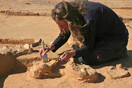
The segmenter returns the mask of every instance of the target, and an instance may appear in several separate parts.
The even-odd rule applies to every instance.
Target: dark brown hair
[[[85,23],[83,17],[84,12],[85,14],[86,8],[86,3],[81,0],[82,1],[78,0],[73,1],[75,2],[67,2],[61,1],[63,2],[58,3],[52,11],[52,18],[55,20],[61,20],[66,19],[66,20],[71,22],[77,25],[84,25]]]
[[[84,20],[83,14],[84,15],[86,11],[86,1],[78,0],[73,1],[75,2],[67,2],[61,1],[63,2],[58,3],[52,11],[52,18],[55,20],[66,20],[70,22],[71,24],[70,29],[72,34],[75,35],[78,40],[82,43],[84,40],[84,36],[81,34],[85,34],[83,32],[83,30],[81,30],[86,24]]]

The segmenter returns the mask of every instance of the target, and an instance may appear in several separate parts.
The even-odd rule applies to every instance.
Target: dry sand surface
[[[125,23],[128,29],[129,33],[128,52],[128,57],[127,59],[123,59],[116,61],[104,64],[103,65],[93,66],[93,68],[97,70],[97,72],[101,74],[100,79],[100,80],[95,83],[82,83],[76,80],[72,79],[72,77],[69,77],[66,75],[63,76],[58,78],[38,79],[27,79],[27,75],[26,72],[22,73],[9,75],[4,77],[0,78],[0,88],[45,88],[132,88],[132,76],[115,80],[110,78],[107,73],[107,71],[110,67],[120,63],[124,66],[122,67],[127,67],[131,75],[132,73],[132,19],[131,21],[132,15],[131,16],[132,9],[114,9],[121,17],[126,18]],[[58,27],[55,22],[54,22],[50,16],[12,16],[8,15],[0,14],[0,39],[33,39],[37,40],[41,38],[48,44],[49,44],[58,36],[59,32]],[[68,44],[65,44],[57,53],[63,52],[64,51],[70,48]],[[0,0],[0,4],[2,2],[4,6],[5,1],[6,2],[10,3],[10,0]],[[24,0],[18,0],[17,4],[19,5],[21,4],[20,2],[28,3]],[[20,9],[19,6],[17,6],[13,9]],[[37,8],[41,5],[37,6],[33,8]],[[66,69],[65,68],[65,65],[64,67],[62,70]],[[33,2],[33,0],[30,0],[30,2]],[[39,11],[38,9],[34,11],[34,12],[38,10]],[[11,4],[9,5],[13,5],[15,4]],[[36,3],[38,4],[37,0]],[[65,73],[68,74],[69,72]],[[48,2],[48,0],[47,0],[47,4]],[[30,11],[32,11],[31,8]]]
[[[129,72],[132,74],[132,64],[131,66],[132,59],[132,55],[131,57],[132,51],[132,37],[131,32],[132,28],[132,21],[129,21],[125,24],[127,24],[129,30],[130,36],[128,47],[128,49],[129,59],[117,61],[118,62],[114,62],[104,65],[95,67],[97,71],[98,72],[102,74],[104,76],[100,82],[96,83],[81,83],[75,80],[72,80],[72,78],[68,78],[67,76],[59,77],[61,78],[57,78],[51,79],[53,78],[47,79],[39,79],[27,80],[26,77],[26,73],[22,73],[10,75],[4,80],[3,85],[4,83],[4,88],[82,88],[80,87],[87,88],[97,88],[95,87],[102,88],[132,88],[132,77],[123,78],[121,79],[113,80],[109,78],[108,74],[106,74],[107,69],[111,66],[113,66],[117,63],[122,63],[123,65],[123,66],[127,67]],[[5,15],[0,15],[0,28],[1,34],[0,36],[2,36],[1,38],[21,39],[25,38],[32,39],[37,39],[41,38],[45,40],[45,42],[49,44],[52,40],[53,41],[58,34],[59,33],[58,28],[54,21],[49,17],[42,17],[34,16],[36,17],[30,16],[32,17],[23,16],[25,17],[17,16],[10,16],[6,17]],[[67,49],[66,47],[69,47],[66,45],[62,48],[64,49],[60,49],[60,52]]]

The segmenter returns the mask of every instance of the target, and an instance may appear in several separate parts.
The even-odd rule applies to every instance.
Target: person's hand
[[[42,56],[45,56],[48,51],[49,53],[50,49],[47,47],[43,50],[41,47],[39,51],[40,58],[42,58]]]
[[[67,51],[63,53],[60,57],[60,61],[68,61],[71,57],[75,56],[76,52],[75,50],[69,50],[71,51]]]
[[[51,46],[44,48],[44,51],[41,47],[39,53],[39,54],[42,59],[42,54],[44,56],[51,50],[55,49],[55,46],[52,44]]]

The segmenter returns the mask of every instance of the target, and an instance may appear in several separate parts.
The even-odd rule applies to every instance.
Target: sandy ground
[[[31,16],[30,17],[26,16],[15,16],[17,17],[13,16],[9,16],[1,15],[0,18],[1,16],[0,20],[1,24],[0,25],[0,29],[1,33],[0,38],[18,39],[33,39],[37,40],[41,38],[45,40],[45,42],[49,44],[50,43],[54,40],[55,36],[56,38],[59,32],[58,27],[54,21],[53,21],[51,17],[39,16],[33,16],[35,17]],[[50,40],[47,40],[48,39]]]
[[[125,67],[127,67],[131,75],[132,73],[132,66],[131,61],[132,63],[132,20],[126,20],[125,23],[128,29],[129,33],[128,52],[128,57],[127,59],[123,59],[116,61],[104,64],[103,65],[93,66],[97,71],[97,72],[102,74],[101,78],[100,79],[97,83],[81,83],[76,80],[73,80],[73,79],[66,76],[66,75],[59,78],[39,79],[34,79],[30,80],[26,78],[26,72],[24,73],[14,74],[6,76],[0,79],[0,88],[4,87],[2,88],[132,88],[132,76],[124,78],[113,80],[108,76],[107,71],[110,67],[120,63]],[[11,16],[0,14],[0,38],[19,39],[33,39],[37,40],[41,38],[45,41],[45,43],[49,44],[58,36],[59,32],[58,27],[51,17],[47,16]],[[131,13],[132,11],[131,9],[124,9],[118,10],[120,9],[114,9],[118,14],[124,18],[131,19],[132,17]],[[64,50],[70,49],[68,44],[66,44],[61,48],[60,48],[59,52],[66,51]],[[22,4],[19,2],[28,3],[23,1],[25,1],[26,0],[18,0],[18,3],[16,4]],[[4,6],[4,2],[10,2],[10,0],[5,0],[7,1],[1,0],[0,2],[2,2]],[[17,8],[17,5],[15,9],[19,9],[19,5]],[[37,8],[39,7],[35,7],[33,8]],[[29,1],[32,2],[32,0]],[[14,4],[9,4],[12,5]],[[68,71],[67,74],[69,73]]]
[[[26,75],[26,73],[13,74],[8,76],[3,82],[4,88],[63,88],[82,88],[80,87],[87,88],[128,88],[132,88],[132,76],[125,78],[114,80],[110,79],[107,73],[108,68],[118,63],[122,63],[124,67],[127,67],[129,72],[132,74],[132,64],[131,66],[132,58],[132,33],[132,21],[128,21],[126,24],[128,28],[130,36],[128,46],[128,50],[129,58],[124,60],[117,61],[110,63],[94,67],[97,71],[103,75],[101,78],[102,80],[96,83],[81,83],[75,80],[72,80],[72,78],[68,78],[67,76],[59,77],[61,78],[57,78],[51,79],[53,78],[48,79],[44,79],[38,80],[37,79],[31,80],[27,80]],[[46,43],[50,44],[57,36],[59,32],[58,27],[55,23],[51,18],[52,17],[34,16],[29,16],[31,17],[25,16],[10,16],[0,15],[0,32],[1,30],[0,37],[2,38],[21,39],[26,39],[24,38],[33,39],[37,39],[41,38],[45,40]],[[60,51],[66,50],[68,47],[67,43]]]
[[[61,0],[0,0],[0,11],[6,10],[17,11],[24,11],[35,12],[39,12],[51,10],[55,4],[61,1],[63,1]],[[100,2],[112,8],[132,8],[132,4],[131,6],[132,0],[124,0],[126,1],[122,0],[115,0],[117,1],[113,0],[109,1],[110,0],[88,0],[91,1]],[[64,1],[75,1],[73,0],[63,0]]]

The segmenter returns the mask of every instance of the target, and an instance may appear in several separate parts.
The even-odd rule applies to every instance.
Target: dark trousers
[[[110,61],[115,60],[122,58],[127,57],[127,51],[126,47],[127,45],[127,41],[100,41],[102,42],[98,42],[95,46],[94,49],[90,52],[92,53],[87,53],[82,56],[83,59],[85,64],[93,65],[95,64],[99,64]]]

